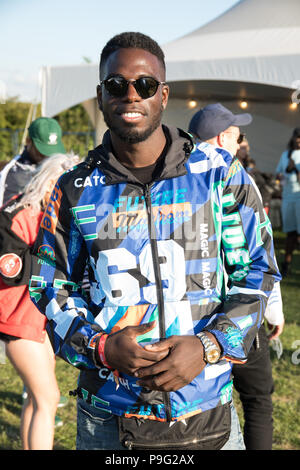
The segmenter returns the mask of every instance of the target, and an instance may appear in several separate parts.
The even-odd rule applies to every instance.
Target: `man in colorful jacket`
[[[190,135],[178,129],[169,128],[161,124],[162,111],[167,107],[169,88],[165,82],[164,56],[156,42],[141,33],[124,33],[111,39],[103,49],[100,62],[100,84],[97,88],[98,102],[108,128],[101,145],[89,154],[85,162],[65,175],[58,181],[43,219],[34,252],[30,289],[33,302],[49,319],[48,329],[55,353],[81,370],[78,386],[78,414],[77,445],[79,449],[121,449],[125,447],[140,449],[221,449],[231,442],[231,448],[239,448],[230,436],[231,368],[233,362],[244,363],[262,319],[267,299],[275,281],[280,279],[274,253],[271,227],[255,190],[247,174],[227,151],[206,152],[197,150]],[[85,293],[82,285],[88,269],[90,291]],[[224,268],[229,278],[229,292],[225,295]]]

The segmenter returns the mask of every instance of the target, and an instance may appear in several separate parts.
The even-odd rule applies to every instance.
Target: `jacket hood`
[[[180,129],[172,127],[163,126],[163,130],[170,143],[165,159],[162,170],[159,176],[156,180],[172,178],[186,174],[185,163],[189,157],[194,145],[192,136]],[[96,166],[106,175],[106,184],[113,184],[123,182],[127,182],[140,183],[127,167],[123,166],[117,159],[113,153],[109,129],[103,136],[102,144],[97,147],[93,150],[88,152],[88,155],[85,161],[87,165]]]

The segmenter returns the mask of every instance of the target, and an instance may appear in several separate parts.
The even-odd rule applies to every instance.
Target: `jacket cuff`
[[[205,331],[212,333],[216,338],[222,349],[222,357],[225,359],[234,363],[243,363],[247,361],[247,357],[245,356],[245,352],[243,346],[243,336],[241,332],[238,328],[228,327],[225,332],[215,329],[211,329],[207,328],[203,329],[203,333]]]

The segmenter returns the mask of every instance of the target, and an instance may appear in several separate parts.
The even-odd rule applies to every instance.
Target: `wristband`
[[[110,369],[112,369],[106,361],[105,355],[104,353],[105,343],[107,339],[108,335],[109,334],[103,334],[100,338],[98,345],[98,352],[100,360],[104,366]]]

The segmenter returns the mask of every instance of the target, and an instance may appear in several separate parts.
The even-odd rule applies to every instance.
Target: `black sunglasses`
[[[130,83],[133,85],[139,96],[143,99],[147,99],[154,96],[157,91],[159,85],[165,85],[165,82],[160,82],[152,77],[142,77],[135,80],[127,80],[121,76],[114,76],[104,80],[100,82],[100,85],[104,85],[105,89],[111,96],[121,98],[125,96],[127,92],[129,84]]]

